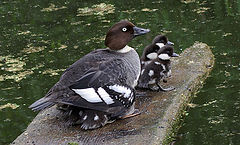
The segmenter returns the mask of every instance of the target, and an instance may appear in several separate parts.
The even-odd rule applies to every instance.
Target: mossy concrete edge
[[[184,115],[189,103],[191,102],[194,97],[196,97],[200,89],[204,86],[204,82],[209,76],[213,68],[214,68],[215,60],[214,54],[212,52],[210,48],[207,44],[199,42],[196,42],[194,45],[187,49],[193,49],[204,48],[206,53],[205,55],[207,55],[209,59],[209,63],[206,64],[206,68],[205,73],[204,73],[198,77],[195,81],[192,82],[193,87],[191,88],[195,90],[189,91],[185,91],[185,93],[181,95],[185,97],[181,97],[177,98],[182,101],[181,102],[178,109],[176,110],[175,119],[174,119],[171,121],[169,123],[170,126],[168,130],[166,130],[166,137],[162,140],[157,141],[156,144],[160,143],[159,142],[165,145],[167,145],[174,141],[176,136],[176,134],[180,127],[181,120]],[[169,105],[169,109],[167,109],[166,114],[172,112],[171,110],[171,106],[176,105],[172,103],[170,107]],[[188,53],[188,50],[187,50],[183,53]],[[201,48],[200,46],[201,44]]]

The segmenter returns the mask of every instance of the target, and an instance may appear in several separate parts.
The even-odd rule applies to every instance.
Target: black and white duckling
[[[141,63],[142,67],[145,65],[149,64],[152,61],[150,60],[156,59],[158,55],[157,54],[158,50],[162,47],[166,45],[174,45],[174,43],[170,42],[166,36],[162,35],[158,35],[153,39],[152,44],[149,45],[144,48],[141,58]]]
[[[179,55],[175,53],[173,47],[169,45],[165,45],[157,52],[158,56],[156,59],[151,60],[151,62],[143,67],[141,73],[138,83],[138,88],[147,89],[151,89],[155,84],[158,88],[156,89],[159,91],[169,91],[174,89],[173,87],[165,88],[167,89],[162,88],[159,84],[161,79],[167,78],[171,76],[171,63],[170,58],[173,57],[178,57]]]
[[[106,35],[105,41],[106,49],[99,49],[91,52],[77,61],[64,71],[60,79],[49,91],[44,97],[38,100],[29,107],[30,108],[35,111],[46,109],[56,104],[60,106],[65,106],[65,111],[67,111],[68,116],[66,116],[67,121],[72,125],[80,124],[82,129],[94,129],[103,126],[107,123],[112,122],[116,119],[121,118],[125,118],[135,114],[135,92],[134,88],[137,84],[141,69],[139,56],[133,48],[127,45],[134,37],[148,33],[150,30],[137,27],[129,21],[124,20],[117,23],[110,28]]]

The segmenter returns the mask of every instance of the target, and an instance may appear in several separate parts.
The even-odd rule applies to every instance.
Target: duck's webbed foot
[[[123,119],[133,117],[138,115],[142,113],[137,109],[136,108],[132,114],[128,114],[124,116],[120,117],[120,119]]]
[[[158,87],[158,91],[161,91],[166,92],[174,90],[175,88],[171,86],[172,87],[165,88],[161,87],[158,83],[157,85]]]

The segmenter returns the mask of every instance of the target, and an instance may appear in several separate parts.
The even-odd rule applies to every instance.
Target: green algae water
[[[175,43],[175,51],[179,53],[197,41],[205,42],[211,47],[216,59],[215,67],[203,87],[190,104],[185,116],[181,127],[174,139],[177,145],[203,145],[227,144],[236,145],[240,144],[240,47],[240,1],[234,0],[211,1],[183,0],[178,1],[174,0],[163,1],[139,1],[135,0],[129,1],[116,1],[112,0],[106,1],[82,1],[84,0],[49,1],[13,0],[11,1],[4,0],[0,2],[0,120],[0,144],[9,144],[20,134],[25,130],[37,113],[27,108],[31,103],[44,96],[49,89],[57,82],[61,74],[67,67],[87,53],[97,48],[104,48],[104,40],[107,30],[115,23],[123,19],[128,19],[138,26],[151,29],[151,32],[147,35],[135,38],[129,45],[135,47],[140,55],[145,45],[149,44],[156,35],[160,33],[168,36],[169,40]]]

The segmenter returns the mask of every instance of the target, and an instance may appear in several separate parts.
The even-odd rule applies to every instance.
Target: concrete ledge
[[[95,144],[136,144],[140,145],[153,144],[163,144],[170,135],[174,125],[182,111],[195,93],[201,88],[204,81],[209,74],[214,64],[214,57],[210,49],[206,44],[197,42],[191,47],[184,50],[180,57],[172,60],[172,78],[168,80],[167,85],[175,86],[176,90],[169,92],[147,92],[147,96],[138,98],[136,107],[143,113],[135,117],[117,121],[111,124],[109,124],[99,129],[88,131],[81,130],[79,126],[69,127],[64,125],[61,115],[58,110],[56,110],[55,106],[39,113],[26,129],[12,144],[22,145],[33,144],[39,145],[54,144]]]

